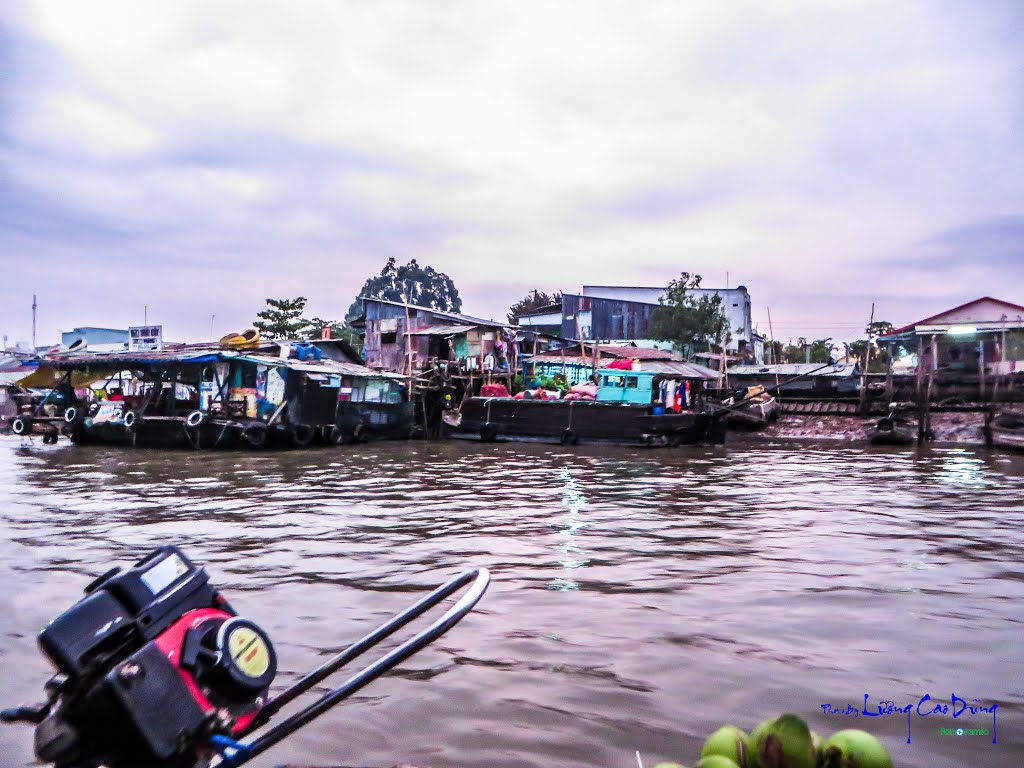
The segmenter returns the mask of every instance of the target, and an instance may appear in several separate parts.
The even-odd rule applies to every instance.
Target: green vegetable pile
[[[801,718],[792,714],[784,714],[777,718],[766,720],[758,725],[748,734],[736,726],[726,725],[717,730],[706,740],[699,760],[692,768],[893,768],[892,761],[887,751],[875,737],[862,730],[850,729],[837,732],[823,743]],[[654,768],[686,768],[676,763],[662,763]]]

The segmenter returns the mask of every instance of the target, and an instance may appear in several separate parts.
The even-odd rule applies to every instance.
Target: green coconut
[[[833,734],[821,747],[822,764],[823,768],[892,768],[893,764],[890,755],[876,737],[862,730],[848,729]]]
[[[694,768],[740,768],[739,764],[729,758],[719,755],[709,755],[703,757],[695,764]]]
[[[731,725],[724,725],[709,736],[705,743],[701,753],[701,758],[712,756],[722,756],[728,758],[739,767],[745,766],[748,749],[748,735],[738,727]]]
[[[767,719],[758,724],[751,732],[749,736],[744,768],[759,768],[755,746],[764,736],[774,721],[774,719]]]
[[[819,735],[815,731],[811,730],[810,733],[812,745],[816,753],[820,753],[821,743],[821,739]]]
[[[813,747],[810,731],[806,723],[796,715],[784,714],[776,719],[760,724],[751,734],[746,768],[816,768],[818,756]],[[750,762],[753,755],[754,761]]]

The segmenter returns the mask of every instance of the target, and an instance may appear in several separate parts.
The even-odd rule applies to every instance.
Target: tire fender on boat
[[[562,434],[560,440],[561,446],[578,445],[578,437],[572,430],[567,428]]]
[[[16,435],[21,436],[25,436],[32,433],[32,419],[24,416],[18,416],[11,423],[11,431]]]
[[[70,406],[65,411],[63,416],[65,423],[72,424],[78,420],[80,413],[77,406]]]
[[[122,418],[125,429],[129,431],[133,431],[137,429],[141,421],[141,417],[137,411],[129,410],[124,413]]]
[[[366,430],[364,422],[360,421],[352,428],[352,439],[354,443],[364,442],[366,435]]]
[[[200,410],[196,410],[189,413],[185,419],[185,426],[191,428],[195,428],[201,425],[206,419],[206,414]]]
[[[293,444],[299,447],[304,447],[309,445],[313,440],[315,436],[315,430],[311,425],[305,424],[297,424],[291,431],[291,439]]]
[[[494,424],[487,422],[480,428],[480,436],[481,442],[492,442],[497,438],[498,430]]]
[[[242,429],[241,436],[248,445],[253,448],[259,448],[265,446],[267,439],[267,428],[262,425],[250,425]]]

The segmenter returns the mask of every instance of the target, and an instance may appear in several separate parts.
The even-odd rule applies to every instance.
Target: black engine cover
[[[161,546],[124,573],[115,571],[89,586],[85,597],[50,623],[39,635],[39,645],[60,672],[76,680],[95,672],[154,638],[187,611],[195,608],[220,607],[230,611],[225,602],[209,584],[205,570],[197,567],[175,546]]]
[[[178,669],[170,663],[162,651],[153,642],[148,644],[110,671],[104,678],[104,685],[120,705],[121,710],[136,730],[138,738],[156,758],[163,760],[169,759],[187,746],[187,740],[202,729],[206,716],[182,679]]]

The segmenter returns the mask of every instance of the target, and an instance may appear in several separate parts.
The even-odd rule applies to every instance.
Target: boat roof
[[[256,364],[305,372],[389,379],[405,379],[399,374],[371,369],[357,363],[323,358],[319,360],[300,360],[293,358],[281,358],[280,351],[283,345],[291,345],[290,341],[281,340],[273,342],[262,342],[249,349],[228,348],[216,342],[178,345],[160,350],[127,352],[128,351],[70,353],[55,355],[40,362],[40,368],[63,371],[72,371],[84,369],[110,371],[130,370],[134,366],[145,366],[164,364],[198,364],[238,360]]]

